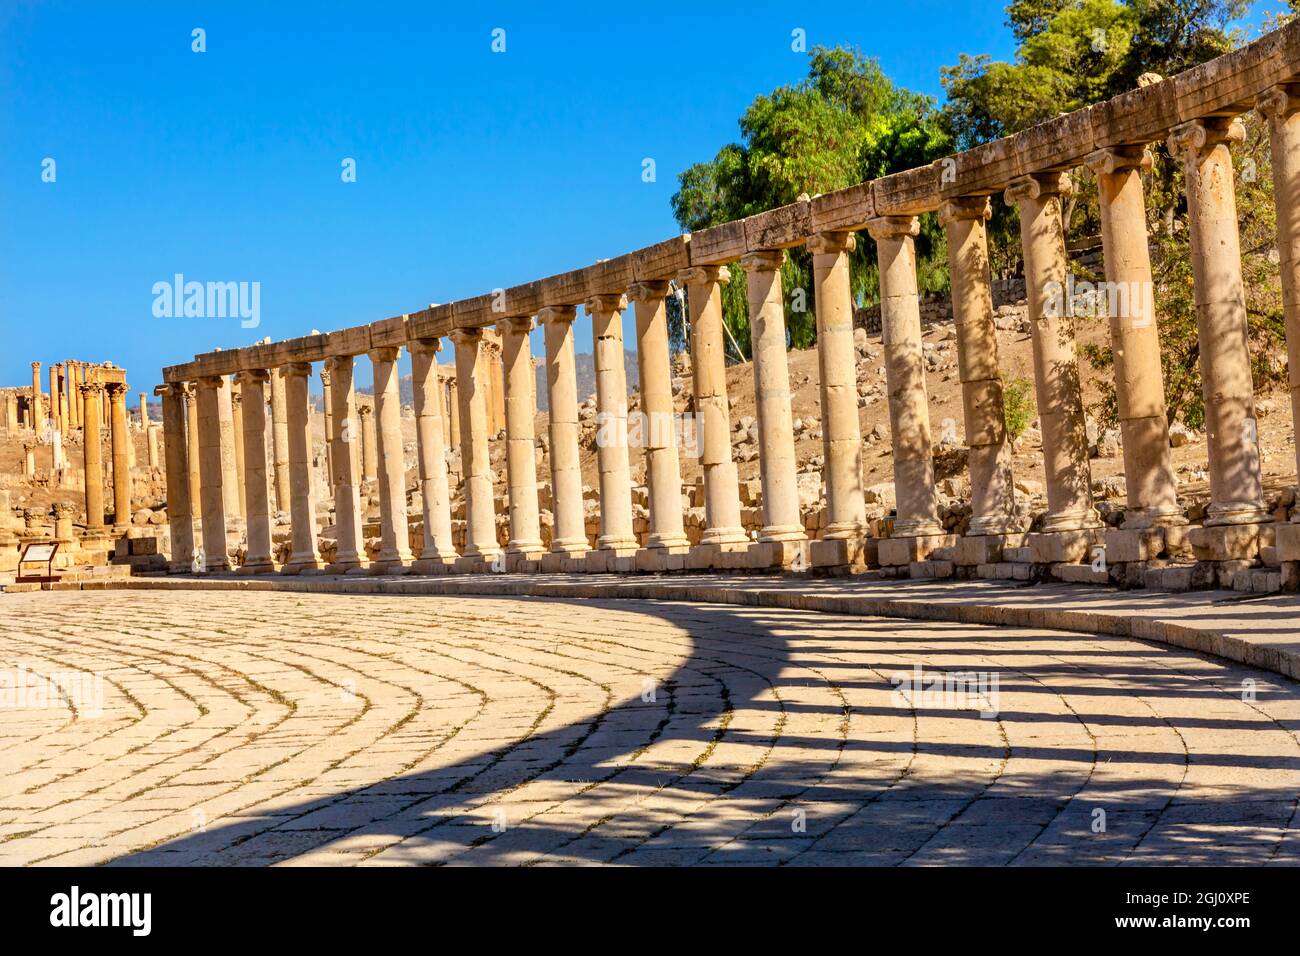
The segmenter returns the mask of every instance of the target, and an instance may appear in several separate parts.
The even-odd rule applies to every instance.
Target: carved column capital
[[[1121,145],[1101,148],[1090,153],[1084,160],[1084,165],[1098,176],[1118,173],[1131,170],[1150,171],[1154,160],[1149,149],[1143,145]]]
[[[236,381],[242,386],[246,385],[255,386],[263,384],[268,381],[270,376],[268,370],[264,369],[245,369],[236,373]],[[237,393],[232,395],[232,400],[242,400],[241,396]]]
[[[693,266],[683,270],[677,276],[677,283],[692,286],[714,283],[727,284],[731,278],[731,274],[727,266],[713,265],[705,266]]]
[[[435,355],[442,350],[442,340],[439,338],[422,338],[410,340],[407,344],[408,351],[413,355]]]
[[[396,362],[400,355],[400,347],[396,346],[384,346],[369,350],[367,354],[371,361],[374,363]]]
[[[627,298],[634,302],[652,302],[665,300],[669,294],[669,284],[667,280],[654,280],[652,281],[641,281],[633,283],[628,289]]]
[[[1064,172],[1051,172],[1025,175],[1012,180],[1004,192],[1004,200],[1008,206],[1015,206],[1022,202],[1036,200],[1055,195],[1068,196],[1074,192],[1073,181],[1069,174]]]
[[[533,321],[531,316],[512,316],[497,321],[497,330],[502,336],[511,335],[527,335],[533,330]]]
[[[1244,142],[1246,135],[1244,126],[1237,117],[1212,117],[1192,121],[1175,127],[1170,132],[1166,143],[1172,155],[1184,160],[1198,156],[1220,145]]]
[[[477,345],[483,340],[483,330],[479,328],[464,328],[453,330],[450,334],[450,338],[456,346],[463,346]]]
[[[938,220],[941,226],[945,226],[954,221],[987,220],[991,218],[992,214],[991,198],[987,196],[971,196],[947,200],[940,207],[938,211]]]
[[[1300,84],[1280,84],[1258,95],[1255,105],[1256,111],[1271,123],[1275,124],[1286,120],[1300,110]]]
[[[303,362],[292,362],[280,367],[280,372],[283,378],[291,378],[295,377],[308,378],[312,373],[312,367],[311,363]]]
[[[876,241],[913,237],[919,234],[919,221],[917,217],[911,216],[884,216],[867,221],[866,228],[869,234]]]
[[[740,260],[741,267],[747,272],[779,271],[784,261],[785,255],[784,250],[758,250],[747,252]]]
[[[576,318],[576,306],[570,305],[555,305],[543,307],[538,313],[537,319],[542,325],[557,323],[572,323]]]
[[[599,313],[622,312],[627,308],[627,296],[620,294],[599,294],[588,297],[583,304],[585,311],[589,314]]]
[[[808,251],[814,255],[835,255],[854,252],[856,245],[856,238],[852,232],[836,231],[818,233],[810,237],[806,244]]]

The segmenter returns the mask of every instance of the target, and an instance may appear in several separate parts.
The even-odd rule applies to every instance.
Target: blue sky
[[[878,59],[895,82],[939,96],[939,69],[965,52],[1008,58],[1015,49],[996,0],[712,4],[698,3],[492,4],[283,2],[0,2],[0,178],[0,385],[28,384],[31,361],[110,360],[127,368],[133,386],[151,390],[162,366],[189,360],[197,352],[354,325],[563,271],[675,235],[669,204],[678,172],[738,137],[737,118],[754,96],[806,75],[806,55],[791,51],[791,31],[805,29],[809,45],[851,43]],[[194,281],[260,282],[260,328],[247,329],[231,318],[156,318],[152,286],[178,273]],[[590,351],[590,324],[579,322],[578,350]],[[206,53],[191,51],[194,28],[206,30]],[[342,162],[356,160],[356,183],[341,182]],[[490,49],[495,28],[505,29],[505,53]],[[55,160],[56,182],[41,182],[45,159]],[[655,160],[656,182],[642,182],[645,158]],[[357,381],[369,382],[368,363],[360,362]]]

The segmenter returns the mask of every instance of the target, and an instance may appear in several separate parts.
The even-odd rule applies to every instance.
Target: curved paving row
[[[49,676],[47,700],[12,693],[0,709],[0,864],[620,864],[1289,863],[1300,861],[1300,691],[1283,678],[1172,649],[1116,638],[683,603],[255,593],[129,591],[13,595],[1,599],[0,660],[10,688],[20,669]],[[996,714],[987,695],[924,700],[897,693],[894,680],[920,664],[925,674],[996,673]],[[76,678],[85,673],[103,677],[99,697]]]

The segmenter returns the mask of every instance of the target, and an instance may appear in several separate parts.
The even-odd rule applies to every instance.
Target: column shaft
[[[240,503],[240,483],[235,450],[236,446],[236,436],[233,409],[234,405],[232,384],[227,380],[227,386],[218,392],[220,424],[222,467],[223,474],[222,488],[225,499],[224,505],[227,524],[232,530],[241,524],[243,514]]]
[[[169,565],[171,572],[183,573],[191,571],[194,559],[194,546],[192,504],[189,485],[188,447],[185,438],[186,418],[184,388],[178,384],[160,385],[156,391],[162,402],[167,511],[171,551]]]
[[[231,568],[227,550],[225,503],[227,498],[221,487],[226,475],[223,463],[220,391],[229,389],[229,382],[225,377],[213,376],[198,380],[195,384],[197,415],[197,441],[200,471],[200,503],[202,527],[202,553],[201,571],[226,571]],[[94,420],[89,413],[94,410],[87,408],[87,421]]]
[[[91,535],[102,534],[105,527],[103,493],[103,474],[101,436],[98,429],[87,428],[83,441],[85,484],[86,525],[87,533]],[[93,423],[98,417],[97,406],[101,399],[103,389],[98,383],[89,383],[80,386],[85,420]]]
[[[452,533],[449,489],[446,459],[447,443],[440,403],[441,390],[438,375],[437,352],[441,350],[441,339],[427,339],[411,342],[410,349],[412,362],[414,402],[424,529],[420,569],[429,570],[434,562],[445,563],[456,557]]]
[[[371,350],[369,354],[374,370],[375,427],[377,432],[376,462],[381,518],[381,550],[371,569],[379,573],[390,573],[405,568],[411,560],[406,502],[404,453],[401,431],[400,402],[397,361],[401,351],[396,346]]]
[[[597,449],[600,497],[600,533],[597,544],[599,549],[635,549],[638,545],[632,520],[630,471],[627,434],[627,393],[621,311],[626,308],[626,299],[620,295],[600,295],[590,299],[583,305],[591,320],[593,332],[593,360],[595,365],[597,410]]]
[[[285,383],[281,369],[272,369],[270,378],[272,423],[272,444],[273,478],[276,508],[283,512],[289,510],[291,500],[289,466],[288,424],[285,394]]]
[[[538,555],[542,550],[539,514],[536,463],[535,414],[533,390],[534,371],[529,344],[529,333],[532,327],[531,316],[505,319],[499,325],[502,341],[505,428],[507,433],[507,461],[509,496],[510,538],[507,549],[511,554]]]
[[[121,531],[131,524],[131,482],[128,452],[129,434],[126,410],[126,396],[128,388],[124,383],[115,383],[108,386],[112,459],[114,514],[115,530]]]
[[[486,382],[481,380],[480,349],[483,335],[481,329],[462,329],[451,333],[455,347],[462,443],[461,448],[464,493],[466,506],[466,544],[463,557],[491,559],[500,551],[496,536],[494,499],[489,456],[487,393]]]
[[[331,484],[334,494],[337,547],[334,560],[327,569],[330,573],[344,573],[361,567],[365,560],[362,517],[360,507],[359,491],[360,475],[352,448],[359,439],[354,386],[355,359],[350,356],[333,356],[326,360],[330,375],[331,429],[327,437],[331,448]]]
[[[281,570],[286,573],[296,573],[320,568],[320,561],[317,540],[311,470],[311,454],[309,382],[312,370],[310,363],[292,363],[280,369],[284,377],[288,441],[290,488],[290,508],[292,527],[291,555]]]
[[[240,430],[243,448],[244,501],[247,531],[247,551],[241,570],[245,573],[260,573],[273,571],[271,520],[270,516],[267,447],[266,387],[270,376],[266,370],[242,370],[237,376],[243,413]]]
[[[551,547],[551,552],[573,557],[583,555],[590,548],[585,529],[578,435],[579,429],[573,325],[576,311],[571,305],[542,308],[538,318],[544,328],[548,392],[551,483],[554,522]]]

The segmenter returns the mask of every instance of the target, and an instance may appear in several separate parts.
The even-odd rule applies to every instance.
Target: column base
[[[1027,546],[1031,553],[1034,564],[1078,563],[1091,556],[1094,548],[1101,547],[1104,542],[1104,530],[1100,528],[1086,528],[1032,533],[1027,536]]]
[[[326,574],[335,575],[344,575],[349,573],[365,571],[366,565],[358,558],[337,560],[326,565],[324,569]]]
[[[1191,557],[1190,546],[1188,538],[1189,529],[1185,525],[1151,526],[1139,529],[1127,528],[1104,530],[1105,559],[1109,563],[1131,563],[1151,561],[1165,555],[1172,557],[1183,555]]]
[[[370,562],[367,572],[372,575],[402,575],[410,572],[410,558],[381,558]]]
[[[507,552],[505,556],[505,572],[512,573],[536,574],[541,570],[542,562],[545,552],[540,546],[536,548]]]
[[[632,547],[604,547],[588,552],[585,559],[586,571],[590,573],[631,573],[637,570],[636,563],[636,557],[640,548]]]
[[[800,531],[800,536],[796,538],[768,541],[761,540],[748,545],[745,568],[756,570],[806,571],[809,567],[808,558],[808,542]]]
[[[748,546],[750,539],[742,528],[722,528],[720,529],[706,529],[701,536],[698,546],[720,546],[740,544]]]
[[[1273,519],[1261,501],[1243,501],[1218,504],[1211,504],[1207,510],[1207,517],[1203,523],[1203,527],[1235,526],[1270,523]]]
[[[689,548],[690,544],[688,539],[684,533],[676,533],[663,535],[651,534],[647,536],[645,549],[684,549]]]
[[[637,550],[640,546],[639,541],[633,536],[620,535],[614,536],[599,535],[597,539],[596,550]]]
[[[741,537],[735,540],[724,542],[701,543],[691,547],[686,557],[686,568],[693,571],[704,570],[743,569],[746,565],[747,555],[750,542],[742,533]]]
[[[1023,534],[1026,530],[1023,520],[1014,515],[1001,515],[973,516],[966,537],[999,536],[1007,536]]]
[[[809,542],[809,561],[812,568],[830,573],[841,572],[848,573],[865,570],[879,561],[878,541],[858,533],[853,536],[826,538]]]
[[[681,545],[665,546],[651,546],[641,549],[636,553],[635,565],[637,572],[650,573],[658,573],[687,570],[687,562],[691,549],[683,536]]]
[[[439,575],[449,573],[457,557],[453,555],[445,557],[433,557],[416,559],[410,565],[410,573],[420,575]]]
[[[1186,526],[1188,523],[1183,508],[1177,505],[1171,505],[1155,508],[1139,509],[1126,511],[1124,520],[1121,526],[1122,530],[1133,530],[1138,531],[1153,528]]]
[[[1004,549],[1024,547],[1026,534],[1022,532],[990,534],[970,535],[960,538],[957,543],[954,564],[959,567],[977,567],[981,565],[1002,563]]]
[[[901,519],[895,518],[890,538],[924,538],[945,535],[945,528],[937,521],[929,518],[919,519]]]
[[[297,558],[291,557],[280,569],[280,574],[295,575],[309,573],[321,573],[323,569],[319,558]]]
[[[585,550],[579,551],[560,551],[552,550],[541,557],[541,569],[543,573],[586,573],[587,569],[586,557],[590,552]]]
[[[1085,531],[1104,528],[1104,523],[1095,509],[1090,508],[1082,511],[1064,512],[1056,514],[1048,514],[1044,519],[1041,533],[1057,533]]]
[[[802,525],[778,525],[761,528],[758,540],[758,544],[763,544],[787,542],[806,542],[806,534]]]
[[[1197,561],[1250,561],[1258,556],[1261,546],[1267,546],[1274,533],[1271,526],[1266,526],[1256,523],[1206,526],[1189,529],[1187,535]],[[1269,534],[1266,540],[1265,531]]]
[[[258,561],[246,562],[237,569],[236,573],[242,575],[250,575],[275,573],[277,569],[273,561],[269,559]]]
[[[883,567],[898,567],[909,566],[914,562],[925,561],[933,551],[942,548],[955,548],[959,540],[957,536],[946,534],[928,534],[926,535],[894,536],[879,541],[879,564]]]

